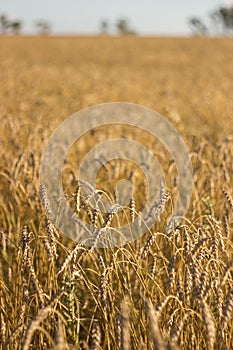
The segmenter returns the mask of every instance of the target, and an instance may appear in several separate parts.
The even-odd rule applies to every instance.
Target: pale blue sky
[[[43,0],[0,0],[0,13],[6,13],[10,18],[14,19],[19,18],[23,20],[25,33],[33,33],[35,26],[34,24],[37,19],[47,19],[51,24],[53,34],[90,34],[98,32],[99,28],[99,24],[102,19],[106,19],[109,21],[111,30],[113,33],[116,20],[123,17],[129,18],[132,28],[137,30],[141,34],[145,35],[158,34],[156,35],[179,34],[184,35],[189,33],[187,22],[187,18],[193,15],[199,16],[208,23],[208,13],[220,5],[228,3],[233,3],[231,0],[142,0]]]

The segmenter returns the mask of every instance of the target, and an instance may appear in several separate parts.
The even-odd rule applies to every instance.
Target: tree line
[[[233,35],[233,5],[226,7],[222,6],[216,9],[209,14],[209,17],[211,21],[211,26],[214,30],[216,32],[220,34],[228,34]],[[188,24],[193,34],[198,35],[207,35],[212,30],[204,22],[201,18],[194,16],[188,19]],[[127,35],[131,34],[136,34],[136,31],[132,29],[128,20],[123,18],[116,21],[116,28],[119,34]],[[110,32],[109,28],[110,28],[109,22],[107,20],[103,20],[100,25],[100,32],[103,34],[109,34]]]
[[[16,35],[21,34],[22,29],[23,27],[23,23],[20,19],[14,20],[9,19],[7,15],[3,14],[1,15],[0,16],[0,25],[1,33],[4,34],[10,33]],[[35,22],[35,26],[37,33],[42,35],[49,34],[51,29],[50,23],[45,20],[39,20]]]
[[[192,31],[195,35],[204,35],[208,34],[211,30],[211,28],[212,27],[215,31],[216,32],[220,34],[224,34],[233,35],[233,4],[232,6],[228,6],[226,7],[222,6],[217,9],[213,11],[209,14],[209,18],[211,22],[211,26],[209,28],[202,19],[198,17],[193,17],[189,18],[188,23]]]
[[[116,31],[117,29],[118,34],[123,35],[135,35],[137,34],[135,30],[131,27],[130,22],[127,18],[121,18],[119,19],[118,19],[115,25]],[[110,30],[110,23],[106,20],[102,20],[100,24],[100,30],[101,34],[109,34]]]
[[[7,16],[3,14],[0,17],[0,19],[1,33],[4,34],[8,32],[12,32],[14,34],[19,34],[22,28],[22,22],[19,20],[9,20]]]
[[[206,35],[211,32],[211,29],[220,34],[224,34],[233,35],[233,5],[231,6],[222,6],[216,9],[209,14],[210,23],[210,27],[199,17],[193,16],[188,19],[188,24],[190,28],[194,35]],[[20,34],[22,30],[23,24],[21,20],[11,20],[3,13],[0,17],[0,28],[2,34],[10,33],[15,34]],[[128,19],[124,18],[120,18],[115,24],[115,27],[119,35],[137,35],[136,31],[132,28]],[[38,20],[35,24],[36,32],[41,35],[50,34],[51,30],[50,24],[45,20]],[[106,20],[102,20],[100,23],[100,33],[106,35],[110,34],[110,23]]]
[[[4,34],[10,33],[13,34],[20,34],[22,30],[23,26],[23,22],[19,19],[15,20],[10,20],[7,15],[3,14],[1,15],[0,16],[0,25],[1,33]],[[132,28],[128,19],[124,18],[120,18],[116,23],[116,28],[118,33],[121,34],[135,35],[136,31]],[[49,23],[45,20],[38,20],[35,24],[35,28],[38,34],[50,34],[51,30],[51,27]],[[109,22],[106,20],[102,20],[100,23],[100,30],[101,34],[109,34]]]

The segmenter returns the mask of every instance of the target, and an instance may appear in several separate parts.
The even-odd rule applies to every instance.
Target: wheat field
[[[59,349],[119,349],[123,350],[140,349],[233,350],[233,93],[233,50],[232,39],[189,38],[94,37],[22,37],[0,36],[0,116],[1,120],[0,213],[0,350]],[[122,128],[109,129],[99,128],[76,143],[69,152],[62,174],[65,193],[76,216],[94,228],[95,237],[90,247],[71,239],[57,229],[51,218],[47,189],[39,186],[39,169],[41,155],[54,129],[73,113],[97,104],[116,101],[131,102],[148,107],[159,112],[171,122],[182,136],[187,146],[193,166],[193,189],[191,203],[182,221],[167,233],[166,223],[177,195],[177,171],[163,146],[155,144],[150,134],[127,130],[127,137],[140,142],[156,154],[167,177],[167,186],[160,189],[160,198],[152,213],[156,218],[154,225],[139,239],[124,246],[109,248],[99,248],[101,228],[116,228],[139,217],[148,194],[143,174],[133,163],[117,160],[110,161],[99,171],[97,186],[114,202],[116,181],[134,175],[134,192],[127,207],[119,212],[113,210],[103,215],[91,206],[76,176],[76,170],[82,158],[96,143],[124,133]]]

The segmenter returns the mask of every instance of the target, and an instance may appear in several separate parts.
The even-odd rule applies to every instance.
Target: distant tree
[[[206,35],[208,31],[208,29],[201,19],[197,17],[193,17],[188,20],[188,22],[190,27],[192,31],[195,35]]]
[[[18,35],[19,34],[20,34],[22,28],[22,24],[21,20],[17,19],[12,21],[8,19],[8,17],[4,14],[3,13],[0,17],[0,22],[1,30],[2,34],[5,34],[8,30],[12,32],[12,34]]]
[[[220,24],[221,24],[221,19],[218,11],[213,11],[215,12],[211,12],[209,15],[210,18],[212,22],[215,29],[218,29]]]
[[[2,34],[5,34],[7,31],[9,23],[7,16],[4,14],[3,13],[0,17],[0,21],[1,31]]]
[[[22,27],[22,22],[19,20],[16,20],[9,22],[8,26],[11,30],[13,34],[17,35],[20,34]]]
[[[50,26],[49,22],[48,22],[45,20],[40,20],[36,22],[36,27],[39,35],[46,35],[50,34],[51,30],[51,26]]]
[[[118,20],[116,24],[117,29],[119,34],[124,35],[135,35],[136,33],[135,31],[130,28],[129,20],[125,18],[122,18]]]
[[[233,33],[233,6],[229,7],[221,7],[210,14],[210,17],[216,29],[219,29],[220,24],[222,28],[225,33]]]
[[[105,34],[104,35],[108,34],[109,30],[109,24],[107,20],[102,20],[100,24],[100,30],[101,34]]]
[[[226,30],[233,30],[233,6],[228,8],[221,7],[219,10],[220,15],[223,22],[224,26]]]

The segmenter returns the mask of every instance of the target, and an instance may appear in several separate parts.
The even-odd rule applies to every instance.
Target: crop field
[[[233,58],[233,41],[229,38],[168,38],[118,37],[44,37],[0,36],[0,123],[1,127],[0,148],[0,350],[58,349],[123,350],[139,349],[174,350],[233,350]],[[56,226],[52,216],[53,206],[45,186],[40,187],[39,172],[41,157],[53,131],[67,118],[80,110],[107,102],[129,102],[147,107],[160,113],[174,126],[185,142],[193,166],[193,185],[191,202],[182,220],[167,231],[167,222],[177,199],[179,175],[169,152],[148,133],[119,125],[99,127],[87,133],[71,147],[62,170],[62,178],[65,195],[74,216],[82,225],[76,227],[80,240],[73,238],[76,232],[64,232]],[[144,174],[136,163],[120,159],[111,159],[99,168],[96,184],[99,193],[113,204],[107,213],[95,209],[85,191],[85,185],[79,181],[77,170],[84,156],[98,143],[120,136],[139,142],[154,153],[166,176],[166,185],[157,183],[160,195],[150,213],[155,223],[139,238],[124,245],[105,247],[102,233],[109,228],[116,233],[122,225],[133,222],[140,217],[149,193]],[[115,211],[114,204],[117,196],[116,183],[124,178],[133,182],[133,192],[127,205]],[[86,226],[93,236],[90,244],[85,244]]]

